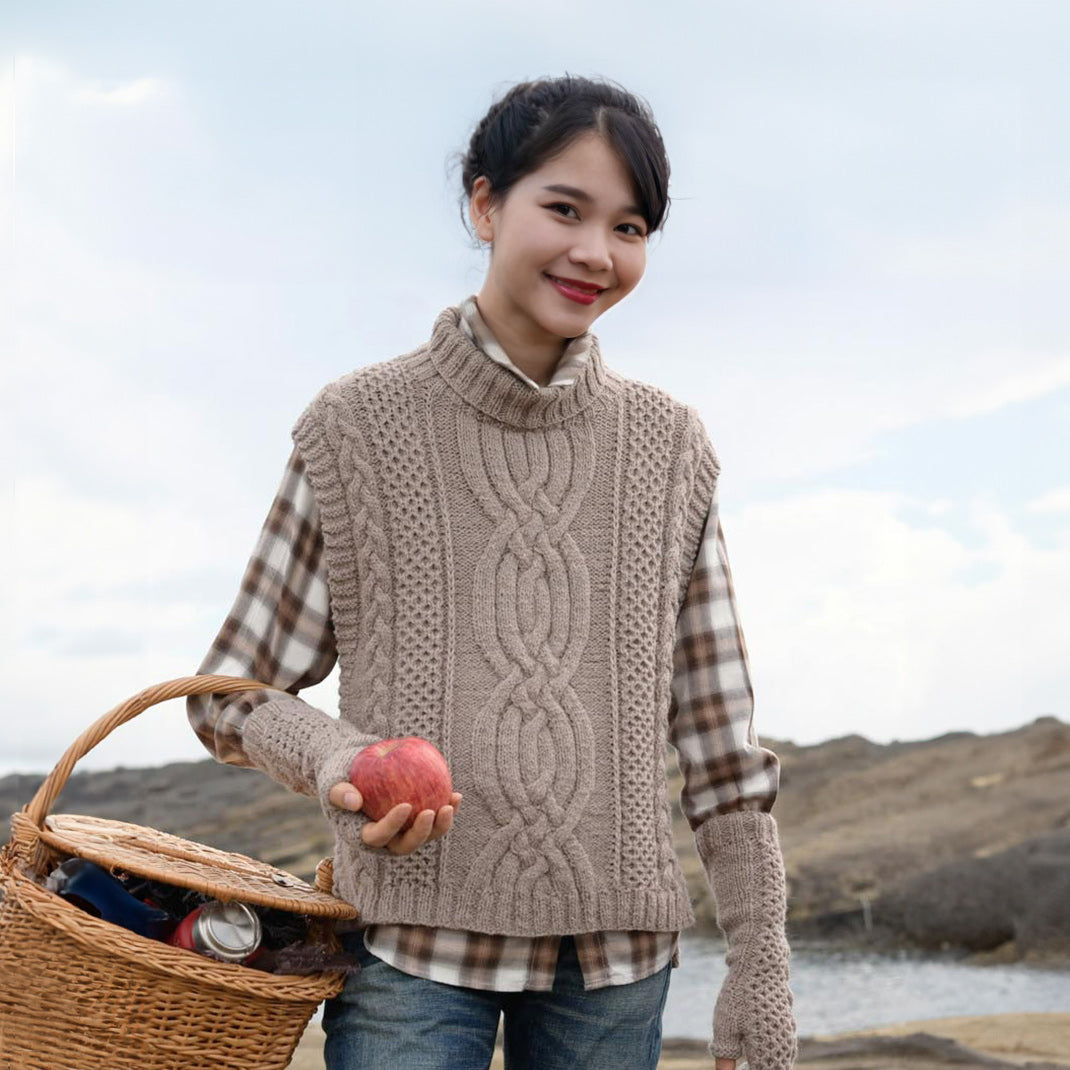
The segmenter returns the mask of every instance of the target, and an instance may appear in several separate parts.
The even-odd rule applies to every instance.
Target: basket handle
[[[254,680],[224,675],[206,674],[179,678],[148,687],[118,705],[102,716],[75,740],[61,758],[23,811],[38,829],[43,829],[44,820],[66,784],[76,763],[114,730],[132,719],[151,706],[176,697],[207,693],[226,693],[250,690],[283,690]]]

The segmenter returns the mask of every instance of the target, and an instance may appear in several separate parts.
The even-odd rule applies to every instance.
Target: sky
[[[290,427],[321,386],[349,370],[403,353],[426,339],[437,311],[478,290],[487,261],[461,226],[458,154],[490,103],[517,80],[569,72],[613,78],[650,101],[669,149],[673,206],[638,290],[595,324],[607,364],[697,406],[721,461],[720,513],[750,662],[758,736],[807,743],[856,732],[878,742],[1007,730],[1048,714],[1068,721],[1070,595],[1070,144],[1064,135],[1070,5],[1056,0],[813,0],[593,5],[485,3],[159,2],[73,4],[20,0],[0,11],[0,483],[7,579],[0,597],[0,773],[46,771],[94,719],[148,685],[194,674],[230,608],[291,448]],[[150,709],[93,748],[80,769],[207,758],[177,699]],[[336,714],[337,672],[301,697]]]

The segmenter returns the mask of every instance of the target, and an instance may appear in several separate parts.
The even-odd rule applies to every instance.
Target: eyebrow
[[[568,196],[585,203],[591,203],[593,199],[590,194],[579,188],[565,184],[553,184],[542,187],[545,191],[557,193]],[[624,209],[625,214],[644,215],[637,205],[627,205]]]

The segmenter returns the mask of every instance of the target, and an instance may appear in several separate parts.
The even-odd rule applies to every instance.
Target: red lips
[[[589,305],[593,303],[605,288],[586,281],[547,275],[548,279],[563,296],[571,300],[584,305]]]

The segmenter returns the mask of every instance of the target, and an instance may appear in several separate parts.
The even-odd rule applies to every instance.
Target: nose
[[[583,265],[592,271],[605,271],[612,268],[613,262],[605,235],[598,228],[584,228],[576,234],[576,239],[569,253],[570,262]]]

